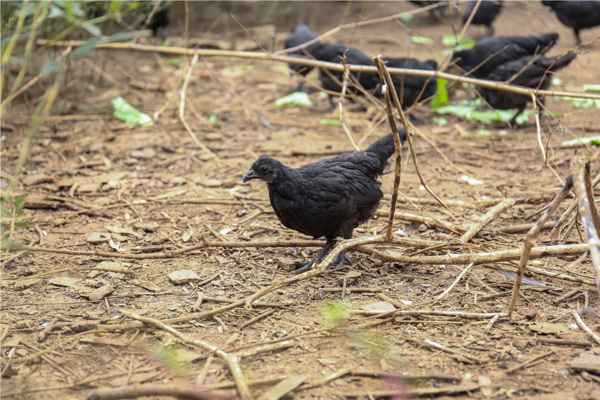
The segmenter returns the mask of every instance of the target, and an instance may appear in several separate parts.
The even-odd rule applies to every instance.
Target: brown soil
[[[177,117],[182,70],[166,64],[168,57],[102,50],[89,59],[102,68],[104,76],[82,74],[87,64],[73,64],[73,74],[86,75],[63,95],[54,115],[47,121],[27,163],[18,192],[27,198],[28,229],[17,228],[13,238],[27,245],[75,253],[31,252],[4,257],[2,309],[2,396],[27,399],[84,399],[94,390],[146,383],[162,385],[187,382],[212,387],[233,382],[225,362],[197,347],[182,345],[171,335],[154,327],[113,330],[92,329],[133,322],[124,311],[162,320],[190,315],[200,295],[205,297],[197,311],[207,311],[238,300],[291,275],[284,265],[313,256],[323,242],[299,246],[309,238],[283,228],[270,208],[264,183],[242,184],[242,177],[259,154],[266,153],[293,167],[352,149],[341,127],[322,124],[320,120],[339,116],[316,91],[311,94],[311,108],[277,108],[273,103],[297,85],[280,63],[242,59],[202,58],[193,74],[186,96],[186,117],[197,136],[218,158],[218,162],[198,148]],[[384,261],[359,251],[349,251],[352,265],[326,269],[322,275],[290,284],[261,298],[262,306],[235,308],[212,317],[171,324],[182,333],[230,352],[288,340],[290,346],[242,358],[240,367],[248,380],[306,376],[305,383],[288,396],[295,399],[375,398],[381,390],[412,391],[450,389],[436,398],[549,399],[600,399],[600,378],[592,372],[573,371],[571,362],[584,355],[598,355],[598,344],[577,326],[570,311],[600,306],[590,259],[567,255],[530,260],[529,265],[579,278],[578,282],[529,272],[513,319],[500,319],[486,332],[490,318],[460,318],[435,315],[398,316],[379,320],[357,312],[345,317],[346,324],[332,325],[332,308],[358,310],[389,298],[401,309],[493,313],[506,311],[513,282],[503,271],[514,272],[516,261],[474,265],[442,300],[433,301],[454,282],[466,265],[404,264]],[[434,217],[459,230],[477,221],[495,204],[483,200],[508,198],[516,201],[467,245],[459,243],[460,233],[398,219],[393,224],[398,236],[440,244],[423,249],[399,245],[370,245],[400,255],[430,256],[521,249],[526,231],[502,234],[501,228],[536,222],[568,176],[575,149],[560,146],[564,140],[597,134],[600,116],[597,109],[577,109],[551,98],[546,107],[561,114],[562,126],[547,116],[542,121],[549,162],[545,165],[534,126],[521,129],[493,126],[489,138],[477,134],[483,125],[448,116],[449,126],[437,126],[429,119],[416,126],[436,147],[414,135],[419,168],[429,188],[445,201],[463,201],[463,206],[406,201],[431,198],[422,188],[410,157],[404,157],[399,211]],[[412,34],[434,38],[436,45],[411,45],[405,27],[393,21],[335,35],[368,53],[442,59],[440,37],[453,31],[449,24],[432,24],[421,14],[408,24]],[[322,4],[283,3],[277,31],[285,32],[294,24],[293,4],[320,34],[340,23],[388,15],[413,8],[409,3]],[[508,3],[496,24],[496,34],[533,34],[557,30],[562,38],[551,54],[560,54],[574,45],[574,35],[536,2]],[[2,171],[12,174],[32,113],[24,104],[3,116]],[[600,82],[600,52],[597,44],[581,50],[578,58],[560,74],[566,90]],[[362,147],[389,130],[382,111],[373,107],[366,112],[349,103],[345,111],[351,130]],[[154,127],[131,127],[113,118],[109,100],[119,95],[147,114],[161,113]],[[537,245],[582,244],[586,238],[580,226],[568,232],[566,223],[557,233],[542,232]],[[387,218],[378,216],[355,231],[355,238],[384,232]],[[174,285],[167,275],[180,270],[193,270],[203,281]],[[375,371],[430,378],[401,382],[394,378],[360,376],[359,371]],[[151,251],[171,252],[206,242],[228,243],[155,259]],[[381,178],[386,196],[380,209],[389,210],[393,173]],[[203,38],[211,26],[200,16],[192,37]],[[127,273],[90,270],[109,260]],[[90,291],[110,285],[112,292],[99,300],[90,299]],[[600,322],[592,311],[583,318],[590,328],[600,332]],[[277,380],[251,387],[257,399]],[[582,32],[584,42],[599,37],[599,28]],[[94,244],[87,239],[95,232],[113,240]],[[554,300],[574,288],[578,293],[555,305]],[[248,241],[284,246],[238,247]],[[147,258],[123,259],[120,254],[140,254],[147,250]],[[325,383],[321,381],[341,370],[351,372]],[[556,221],[573,200],[568,200],[550,220]],[[452,353],[430,347],[427,340],[446,346]],[[418,107],[418,115],[431,116],[429,107]],[[467,33],[478,37],[484,30],[473,26]],[[599,174],[598,157],[592,163],[592,176]],[[176,42],[182,22],[169,33]],[[248,321],[271,309],[271,313],[248,325]],[[481,182],[472,186],[464,180],[465,175]],[[207,122],[213,112],[219,122]]]

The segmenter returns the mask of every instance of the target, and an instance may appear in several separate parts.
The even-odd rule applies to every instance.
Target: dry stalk
[[[571,310],[572,315],[576,321],[580,328],[590,335],[596,343],[600,344],[600,337],[584,323],[580,316],[576,310]]]
[[[460,351],[449,348],[439,343],[427,339],[423,341],[415,340],[411,340],[414,342],[419,344],[423,344],[427,347],[439,350],[464,358],[468,360],[474,361],[480,364],[483,363],[483,360],[479,358]]]
[[[401,176],[401,168],[402,146],[400,139],[397,133],[397,128],[391,105],[390,91],[396,99],[397,95],[390,77],[389,82],[385,73],[386,67],[379,55],[373,59],[377,66],[380,79],[384,84],[382,88],[386,103],[385,110],[388,117],[388,120],[394,139],[396,160],[395,158],[394,181],[391,204],[391,210],[389,214],[389,218],[386,231],[386,240],[390,241],[392,237],[393,225]],[[407,139],[410,141],[411,134],[408,128],[401,106],[397,104],[398,111],[401,117]]]
[[[521,257],[519,263],[519,267],[518,274],[513,287],[513,291],[507,313],[510,318],[519,294],[519,291],[525,270],[526,264],[530,257],[533,245],[550,216],[557,208],[560,203],[568,196],[573,184],[573,177],[569,176],[567,179],[563,188],[541,218],[537,222],[535,226],[529,231],[525,238]]]
[[[387,253],[360,245],[372,243],[385,243],[384,236],[359,238],[341,242],[336,248],[343,245],[345,250],[355,246],[357,251],[373,256],[383,261],[422,265],[461,264],[481,264],[515,260],[519,259],[522,249],[512,249],[483,253],[461,254],[450,254],[435,256],[407,256]],[[83,251],[41,248],[24,248],[24,250],[59,254],[80,255],[113,259],[152,259],[173,258],[193,250],[213,247],[234,248],[257,247],[263,248],[296,246],[301,247],[322,247],[322,243],[314,241],[296,241],[294,242],[211,242],[166,253],[144,254],[118,254],[105,252]],[[570,245],[542,246],[531,248],[529,257],[534,258],[552,257],[563,255],[579,255],[588,250],[588,244],[574,244]],[[424,247],[420,241],[394,237],[393,241],[397,244],[414,247]],[[553,274],[537,269],[531,268],[532,271],[562,279],[570,280],[580,283],[589,283],[582,279],[573,279],[563,274]],[[227,310],[213,311],[196,314],[196,318],[203,318]],[[11,285],[25,278],[7,281],[1,282],[0,287]],[[29,277],[39,277],[70,269],[62,269]],[[112,329],[114,325],[103,325],[102,329]],[[168,321],[170,323],[186,321],[174,319]],[[294,281],[294,279],[277,287],[284,286]]]
[[[314,276],[321,274],[327,266],[331,264],[333,261],[341,252],[346,250],[351,247],[364,244],[384,242],[386,239],[384,235],[378,235],[346,240],[339,242],[327,255],[320,263],[314,265],[312,269],[301,274],[295,275],[279,281],[274,282],[271,286],[266,287],[256,292],[244,300],[246,307],[250,308],[253,302],[259,298],[275,290],[288,285],[294,282],[307,279]]]
[[[600,240],[598,232],[600,229],[600,217],[596,208],[592,187],[590,172],[590,165],[588,157],[584,154],[575,158],[572,164],[572,174],[575,178],[574,190],[576,194],[578,202],[578,212],[584,225],[588,243],[590,256],[595,274],[597,287],[600,289]]]
[[[135,314],[124,310],[120,310],[121,313],[128,316],[133,319],[137,320],[149,325],[153,325],[169,333],[183,341],[184,343],[201,348],[206,351],[212,352],[224,360],[228,366],[231,372],[239,394],[242,400],[249,400],[253,399],[240,366],[238,356],[234,354],[230,354],[225,352],[214,345],[197,339],[193,339],[173,328],[156,319]]]
[[[356,151],[359,151],[360,149],[356,143],[348,127],[344,112],[343,101],[345,97],[348,85],[350,75],[350,71],[348,67],[347,60],[347,50],[342,59],[344,67],[343,78],[342,90],[340,94],[340,98],[338,103],[339,113],[339,118],[341,122],[343,128],[352,145]]]
[[[390,70],[384,66],[380,56],[376,57],[376,61],[383,66],[383,73],[385,77],[385,81],[389,88],[390,88],[394,104],[400,116],[403,125],[407,134],[407,140],[416,172],[419,178],[421,184],[430,195],[446,208],[449,207],[434,193],[429,189],[422,176],[419,168],[417,158],[415,153],[411,135],[409,134],[408,123],[403,113],[401,105],[394,87],[392,79],[390,75]]]
[[[539,116],[540,111],[539,110],[537,103],[537,98],[535,94],[536,93],[531,93],[531,97],[534,109],[536,127],[538,143],[543,156],[544,162],[544,163],[548,164],[547,154],[546,154],[542,140],[542,131]]]
[[[199,53],[195,53],[191,63],[188,67],[186,77],[181,90],[181,94],[179,112],[179,117],[182,123],[189,134],[198,147],[199,147],[213,158],[217,164],[220,164],[220,159],[201,142],[199,141],[185,117],[185,105],[186,93],[187,89],[193,69],[197,62],[199,57]]]
[[[137,384],[120,387],[100,390],[96,390],[86,399],[91,400],[115,400],[145,397],[146,398],[158,396],[172,398],[194,400],[232,400],[231,396],[226,396],[218,394],[212,391],[192,386],[184,386],[180,384],[170,384],[166,385],[150,384]]]
[[[463,277],[464,275],[470,271],[470,270],[474,265],[475,264],[471,263],[460,272],[460,273],[453,283],[443,292],[440,295],[436,297],[436,299],[433,304],[445,297],[456,285]]]
[[[535,356],[528,360],[519,364],[516,366],[511,368],[506,371],[506,374],[510,374],[520,369],[525,368],[530,366],[537,361],[550,355],[555,354],[555,351],[551,351]]]
[[[487,213],[477,222],[471,225],[471,226],[468,230],[460,239],[461,242],[466,243],[470,241],[480,230],[492,220],[496,217],[507,208],[508,208],[515,204],[515,200],[511,199],[506,199],[502,201],[502,202],[495,206]]]
[[[207,49],[190,49],[174,47],[166,47],[129,43],[105,43],[97,46],[98,49],[152,52],[174,55],[190,55],[231,57],[265,60],[271,60],[339,71],[343,72],[344,66],[338,63],[325,62],[308,59],[257,52],[234,51]],[[453,81],[470,83],[481,86],[529,96],[533,93],[539,96],[567,96],[579,98],[600,99],[600,94],[532,89],[499,82],[484,80],[437,71],[420,70],[399,68],[389,68],[388,73],[393,74],[401,74],[409,76],[417,76],[441,78]],[[77,47],[83,45],[85,41],[59,41],[51,42],[47,40],[37,40],[37,46],[62,47],[72,46]],[[350,72],[378,72],[377,67],[349,65]]]

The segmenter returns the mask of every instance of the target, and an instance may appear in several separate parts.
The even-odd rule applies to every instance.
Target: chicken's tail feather
[[[394,140],[393,133],[390,133],[385,136],[380,138],[365,150],[365,152],[371,153],[376,155],[380,162],[382,172],[388,160],[395,152],[395,145]],[[406,133],[404,128],[399,128],[398,132],[400,139],[401,144],[406,141]]]

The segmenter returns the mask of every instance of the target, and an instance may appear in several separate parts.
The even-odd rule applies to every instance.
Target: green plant
[[[26,201],[24,197],[16,196],[6,196],[1,200],[0,209],[0,234],[2,246],[2,252],[17,250],[21,247],[12,237],[17,227],[27,229],[29,226],[26,214],[24,210],[24,206]]]

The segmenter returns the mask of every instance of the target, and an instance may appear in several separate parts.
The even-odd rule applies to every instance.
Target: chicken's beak
[[[244,183],[250,180],[258,178],[258,177],[255,173],[253,169],[251,168],[248,172],[244,177],[243,180]]]

